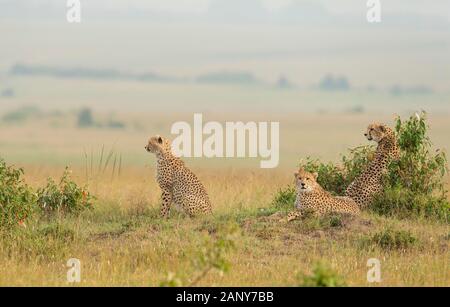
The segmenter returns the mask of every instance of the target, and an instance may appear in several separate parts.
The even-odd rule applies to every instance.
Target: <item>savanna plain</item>
[[[169,136],[171,123],[178,120],[192,121],[192,112],[169,113],[160,111],[139,113],[123,112],[113,115],[99,111],[99,118],[111,116],[128,124],[127,129],[76,128],[76,113],[45,113],[19,124],[4,123],[0,127],[0,154],[9,165],[24,169],[24,180],[34,191],[45,185],[49,176],[58,183],[67,164],[71,180],[84,187],[94,196],[92,208],[76,214],[45,215],[29,219],[0,237],[0,285],[74,286],[158,286],[162,285],[241,286],[292,286],[315,285],[382,286],[450,286],[449,253],[450,234],[448,223],[431,219],[384,216],[368,210],[358,217],[310,217],[289,223],[279,222],[287,211],[280,210],[274,203],[280,192],[293,184],[293,174],[301,160],[309,156],[326,161],[339,161],[340,157],[349,148],[368,144],[362,133],[369,122],[376,121],[394,125],[394,115],[377,111],[371,112],[273,112],[268,118],[262,113],[256,114],[209,111],[205,120],[280,120],[280,167],[273,169],[259,169],[259,159],[184,159],[205,185],[213,204],[214,215],[206,217],[189,218],[173,209],[169,220],[159,218],[160,191],[155,179],[155,158],[144,150],[148,136],[158,133]],[[450,127],[446,114],[429,113],[430,135],[436,148],[449,148],[448,131]],[[67,283],[67,261],[71,258],[79,259],[81,264],[81,283]],[[378,283],[369,283],[367,278],[369,258],[380,260],[381,279]],[[393,234],[402,234],[400,239],[388,237]]]

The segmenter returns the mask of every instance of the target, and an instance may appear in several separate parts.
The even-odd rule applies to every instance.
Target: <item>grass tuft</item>
[[[398,230],[389,227],[387,228],[372,235],[373,236],[363,238],[361,242],[364,248],[373,249],[374,247],[378,247],[386,251],[405,251],[410,249],[418,245],[419,241],[410,231]]]
[[[327,265],[321,262],[314,264],[314,266],[311,274],[305,274],[303,273],[299,274],[298,278],[300,281],[298,286],[307,287],[341,287],[346,286],[346,284],[341,276],[340,276],[333,270]]]

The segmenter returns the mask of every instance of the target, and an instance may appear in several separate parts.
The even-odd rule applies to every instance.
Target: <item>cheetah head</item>
[[[390,128],[383,124],[373,123],[368,126],[366,134],[365,132],[364,134],[369,141],[374,141],[378,143],[379,142],[387,135],[391,132]]]
[[[157,154],[157,153],[161,153],[165,152],[170,149],[170,141],[158,135],[157,135],[150,138],[147,145],[146,144],[145,149],[149,152]]]
[[[294,175],[296,179],[296,185],[298,190],[302,193],[308,193],[312,192],[317,189],[319,185],[317,182],[318,174],[316,173],[312,173],[308,172],[301,168],[299,171],[294,174]]]

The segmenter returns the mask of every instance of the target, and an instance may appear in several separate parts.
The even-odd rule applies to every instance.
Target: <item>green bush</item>
[[[81,187],[71,180],[69,168],[68,170],[67,166],[58,184],[53,179],[48,178],[46,187],[38,189],[37,193],[38,195],[37,203],[44,213],[60,213],[64,214],[69,213],[79,213],[87,209],[91,209],[93,206],[93,197],[85,187]]]
[[[342,163],[342,166],[338,166],[331,162],[323,163],[318,160],[314,160],[309,157],[304,161],[300,163],[300,167],[302,167],[307,171],[312,173],[316,172],[319,174],[317,181],[325,190],[330,192],[334,195],[343,195],[348,186],[355,178],[361,174],[365,167],[374,157],[375,150],[374,146],[360,146],[353,149],[350,149],[348,155],[343,155],[341,159]]]
[[[370,210],[381,215],[402,218],[421,218],[432,219],[448,223],[449,219],[450,206],[448,200],[444,198],[437,197],[434,195],[421,194],[402,187],[387,187],[384,193],[375,198],[370,207]]]
[[[284,189],[280,189],[276,194],[272,202],[272,207],[276,208],[277,210],[288,211],[293,209],[295,203],[296,195],[296,190],[293,186],[288,186],[288,187]]]
[[[322,263],[317,263],[314,267],[311,275],[301,274],[297,277],[300,281],[300,286],[307,287],[342,287],[346,285],[341,276],[340,276],[328,266]]]
[[[35,196],[31,189],[25,183],[23,179],[23,168],[16,169],[10,166],[7,166],[5,162],[0,158],[0,228],[9,228],[20,224],[24,225],[25,220],[32,215]]]
[[[368,248],[376,246],[388,251],[395,250],[400,250],[404,251],[418,244],[418,239],[412,235],[410,231],[396,230],[388,228],[376,233],[370,237],[362,239],[362,246]]]
[[[426,113],[412,115],[407,121],[402,121],[399,116],[396,120],[395,131],[400,151],[400,158],[396,161],[391,161],[384,179],[385,187],[384,192],[376,197],[370,207],[372,211],[382,215],[393,216],[404,218],[423,217],[448,222],[450,217],[450,207],[445,186],[445,177],[447,173],[447,161],[445,153],[439,150],[433,150],[432,144],[428,135],[429,128],[426,122]],[[319,173],[318,183],[326,190],[335,195],[344,195],[346,188],[356,177],[360,175],[367,165],[374,158],[375,146],[362,146],[354,149],[350,149],[348,154],[342,157],[342,162],[339,166],[331,162],[323,163],[318,160],[308,158],[299,165],[307,171]],[[290,188],[277,192],[272,205],[278,208],[293,207],[295,199],[295,190]]]
[[[373,146],[361,146],[350,150],[348,156],[342,156],[342,161],[343,167],[338,166],[331,162],[327,163],[323,163],[316,159],[308,158],[300,163],[300,167],[302,167],[307,171],[313,173],[318,173],[318,183],[327,191],[328,191],[334,195],[343,195],[347,186],[360,174],[361,174],[365,166],[373,158],[375,150]],[[272,202],[272,206],[280,210],[292,210],[296,199],[296,189],[292,186],[288,186],[287,188],[278,190]]]
[[[400,150],[400,158],[390,164],[388,172],[385,178],[385,192],[376,199],[371,207],[373,211],[385,215],[394,215],[402,217],[408,217],[417,216],[442,220],[448,222],[450,217],[450,207],[445,186],[445,176],[447,172],[447,158],[443,151],[432,149],[432,144],[427,133],[429,128],[426,122],[426,114],[424,112],[412,116],[404,123],[398,116],[395,129]]]

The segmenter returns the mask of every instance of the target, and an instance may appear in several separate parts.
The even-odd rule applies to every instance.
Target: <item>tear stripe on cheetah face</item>
[[[365,134],[368,140],[373,140],[378,143],[374,158],[369,163],[365,169],[349,186],[346,190],[345,195],[352,198],[361,208],[367,207],[372,201],[375,196],[383,191],[383,186],[382,181],[383,175],[387,172],[387,168],[392,159],[399,159],[399,151],[394,132],[388,127],[386,125],[374,123],[369,125]]]
[[[349,197],[335,197],[321,187],[317,182],[317,173],[312,174],[301,169],[294,174],[296,181],[296,186],[297,192],[295,204],[297,211],[291,212],[288,216],[288,221],[295,219],[301,216],[303,211],[312,211],[317,215],[322,215],[330,212],[345,213],[356,215],[360,213],[358,205]]]
[[[174,203],[176,207],[181,209],[190,216],[194,216],[202,214],[210,214],[212,210],[211,204],[207,193],[204,187],[194,173],[186,167],[183,161],[179,158],[174,156],[171,151],[171,145],[169,140],[157,135],[149,139],[148,144],[144,147],[147,151],[155,154],[157,158],[157,168],[156,179],[162,191],[161,217],[168,217],[172,203]]]

